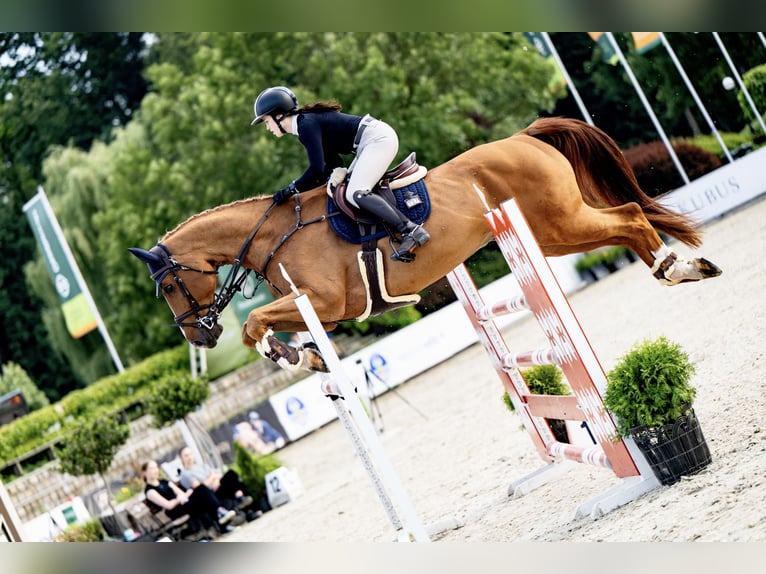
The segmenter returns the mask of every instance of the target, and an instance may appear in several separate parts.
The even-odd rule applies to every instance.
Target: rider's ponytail
[[[343,107],[334,99],[327,102],[321,101],[306,105],[298,109],[295,113],[317,113],[333,111],[340,111]]]

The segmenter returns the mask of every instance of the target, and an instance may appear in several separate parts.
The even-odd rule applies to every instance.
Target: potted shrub
[[[604,400],[605,407],[615,416],[618,430],[622,436],[633,438],[639,448],[645,455],[655,474],[662,484],[674,484],[681,476],[695,474],[710,463],[710,453],[692,407],[696,392],[690,381],[696,369],[679,344],[673,342],[662,336],[652,341],[647,340],[637,344],[628,352],[620,358],[615,366],[607,375],[607,384]]]

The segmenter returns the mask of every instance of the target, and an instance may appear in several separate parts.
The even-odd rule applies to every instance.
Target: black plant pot
[[[681,476],[695,474],[707,466],[711,461],[711,455],[693,409],[689,407],[685,415],[681,416],[674,424],[657,427],[640,426],[630,430],[630,434],[639,448],[645,455],[655,475],[663,485],[673,484],[679,480]]]

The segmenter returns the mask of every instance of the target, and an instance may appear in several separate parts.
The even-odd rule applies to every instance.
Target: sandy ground
[[[663,335],[680,343],[697,365],[695,409],[714,460],[704,471],[670,486],[662,486],[599,518],[573,518],[577,505],[620,482],[609,470],[573,463],[566,474],[521,497],[508,497],[509,482],[543,465],[517,415],[508,411],[501,401],[502,387],[482,347],[478,344],[377,399],[384,427],[382,443],[419,516],[427,526],[457,521],[463,525],[433,536],[433,541],[766,541],[766,506],[763,491],[766,475],[763,383],[766,315],[766,298],[761,290],[766,278],[761,258],[766,249],[766,200],[761,200],[707,226],[704,245],[698,254],[716,263],[725,271],[721,277],[700,283],[668,287],[659,286],[642,263],[636,263],[572,295],[570,302],[606,371],[636,342]],[[278,455],[286,467],[297,471],[305,490],[301,495],[227,536],[226,541],[355,542],[389,542],[395,534],[343,427],[336,421],[280,451]],[[538,349],[541,332],[532,317],[506,330],[506,339],[513,350]],[[682,255],[690,255],[685,245],[673,244]]]

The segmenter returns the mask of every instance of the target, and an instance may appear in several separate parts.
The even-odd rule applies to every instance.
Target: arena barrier
[[[364,409],[351,380],[345,371],[307,295],[299,293],[280,263],[281,270],[296,296],[295,302],[309,330],[299,334],[301,342],[314,341],[331,371],[321,376],[321,390],[332,400],[340,422],[349,435],[356,454],[366,470],[374,489],[395,532],[397,542],[430,542],[430,536],[462,525],[456,518],[448,518],[425,527],[418,515],[388,457],[372,422]]]
[[[574,517],[590,515],[595,518],[634,499],[659,485],[647,461],[631,439],[613,440],[618,434],[614,421],[604,407],[602,398],[606,385],[606,376],[569,303],[514,198],[485,214],[496,241],[519,284],[522,294],[487,306],[464,265],[460,265],[447,275],[450,285],[463,305],[500,378],[538,453],[547,465],[511,483],[508,495],[522,495],[567,471],[563,463],[569,460],[608,468],[620,479],[619,484],[579,505]],[[504,314],[526,310],[533,312],[549,344],[549,348],[518,353],[511,353],[494,319]],[[531,395],[519,367],[555,363],[561,368],[573,392],[572,396]],[[546,419],[577,421],[585,425],[592,439],[589,445],[563,443],[556,440]]]

